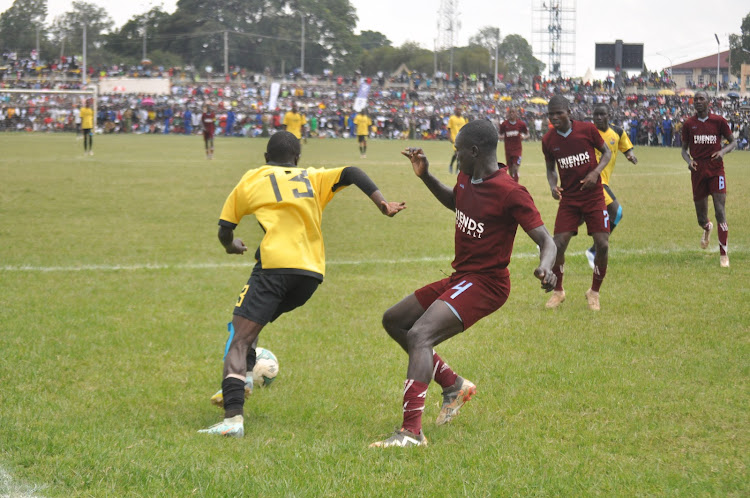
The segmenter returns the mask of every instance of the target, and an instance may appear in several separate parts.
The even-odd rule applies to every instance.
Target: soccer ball
[[[276,356],[270,351],[264,348],[258,347],[256,350],[256,363],[253,369],[252,374],[253,385],[256,387],[260,387],[269,386],[275,379],[279,371],[279,365]]]

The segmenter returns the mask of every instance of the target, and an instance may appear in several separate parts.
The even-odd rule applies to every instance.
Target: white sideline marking
[[[34,498],[38,495],[33,494],[33,487],[30,491],[29,486],[27,486],[16,484],[9,473],[0,466],[0,497],[25,498]]]
[[[0,271],[13,272],[70,272],[93,271],[128,271],[177,269],[182,270],[228,268],[252,268],[256,261],[252,259],[246,262],[163,264],[148,263],[144,264],[118,265],[92,265],[58,266],[6,265],[0,267]],[[429,262],[437,262],[450,263],[453,256],[446,255],[439,257],[405,258],[397,259],[347,260],[330,260],[325,263],[329,266],[352,266],[385,264],[392,265]],[[663,255],[687,253],[706,254],[714,254],[718,255],[718,251],[704,250],[693,248],[659,249],[647,248],[645,249],[634,249],[614,250],[610,251],[614,256],[621,255]],[[518,252],[512,254],[512,259],[538,259],[538,252]],[[731,253],[745,253],[748,249],[734,245]],[[584,252],[567,252],[566,257],[584,256]]]

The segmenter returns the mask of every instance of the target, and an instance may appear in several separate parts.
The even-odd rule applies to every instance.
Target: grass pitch
[[[511,265],[513,291],[505,307],[437,349],[456,371],[478,384],[478,395],[448,427],[434,427],[441,391],[431,386],[424,417],[428,448],[370,450],[366,446],[398,427],[406,356],[379,326],[383,311],[419,286],[451,273],[453,214],[431,197],[399,152],[407,142],[370,141],[367,159],[359,159],[356,140],[314,140],[303,147],[303,166],[359,165],[371,175],[389,200],[406,200],[408,209],[392,219],[384,218],[361,192],[351,187],[333,199],[323,219],[328,261],[327,279],[309,303],[265,328],[259,341],[280,359],[280,376],[269,389],[257,389],[246,405],[246,438],[233,441],[196,434],[223,415],[207,401],[220,384],[223,347],[234,301],[250,273],[252,251],[241,257],[225,255],[215,236],[222,202],[246,169],[262,163],[265,139],[217,139],[215,160],[205,161],[200,137],[96,136],[94,157],[82,157],[82,144],[69,135],[0,135],[0,216],[0,495],[89,496],[341,496],[676,495],[748,496],[750,437],[748,377],[750,352],[750,153],[737,151],[726,157],[731,269],[719,268],[716,234],[708,251],[700,250],[688,171],[677,149],[639,148],[637,167],[620,158],[611,186],[624,208],[624,219],[612,236],[608,274],[602,289],[602,312],[590,313],[583,295],[592,278],[583,253],[591,239],[580,235],[570,243],[565,282],[568,299],[558,310],[544,310],[546,298],[532,274],[537,258],[533,241],[519,232]],[[539,142],[526,144],[520,181],[530,190],[551,232],[557,205],[548,192]],[[414,143],[424,146],[436,175],[448,183],[449,143]],[[253,249],[261,232],[249,218],[235,232]]]

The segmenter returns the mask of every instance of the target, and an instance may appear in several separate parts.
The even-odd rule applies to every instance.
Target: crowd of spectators
[[[285,113],[295,102],[308,121],[306,131],[310,137],[332,138],[353,136],[354,102],[361,84],[368,83],[370,88],[367,107],[374,122],[372,136],[376,138],[447,139],[446,123],[454,108],[460,105],[469,119],[488,119],[500,125],[509,107],[516,107],[529,128],[531,139],[538,140],[547,129],[546,100],[553,94],[563,94],[569,98],[574,119],[591,119],[594,104],[605,102],[612,108],[612,123],[626,129],[635,145],[679,146],[681,121],[693,113],[691,92],[681,95],[651,95],[617,92],[609,80],[585,83],[578,79],[535,80],[530,84],[505,81],[495,89],[484,75],[457,79],[458,85],[421,81],[422,76],[404,72],[386,80],[382,73],[366,79],[357,74],[345,78],[328,73],[319,77],[289,78],[283,81],[273,109],[268,107],[270,96],[270,78],[260,75],[210,83],[173,75],[170,95],[117,94],[99,95],[97,106],[98,133],[199,133],[203,104],[212,103],[221,133],[230,136],[266,136],[280,128]],[[80,105],[81,95],[2,92],[3,88],[54,89],[81,88],[75,80],[18,79],[0,81],[0,130],[53,131],[75,131],[75,109]],[[750,103],[746,100],[721,96],[713,99],[711,111],[725,116],[743,148],[747,147],[750,117]],[[647,80],[664,78],[655,73]]]

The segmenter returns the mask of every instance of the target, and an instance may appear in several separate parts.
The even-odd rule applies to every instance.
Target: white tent
[[[583,78],[583,82],[586,83],[591,83],[593,80],[593,74],[590,68],[588,68]]]

